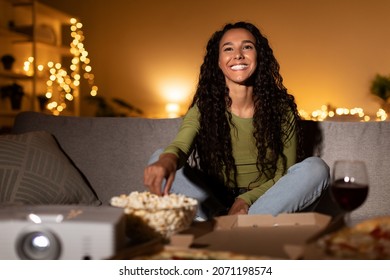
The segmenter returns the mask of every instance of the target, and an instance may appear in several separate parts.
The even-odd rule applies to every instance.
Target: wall
[[[248,20],[258,25],[269,39],[280,64],[286,87],[295,95],[299,108],[310,112],[328,103],[338,107],[361,107],[368,113],[375,113],[380,104],[369,92],[370,81],[377,73],[390,74],[390,18],[388,14],[390,7],[390,0],[342,0],[338,1],[318,0],[240,0],[203,0],[191,1],[169,0],[162,1],[152,0],[113,0],[109,1],[97,0],[44,0],[43,2],[78,16],[83,23],[86,37],[85,44],[88,49],[100,94],[109,97],[119,97],[141,108],[151,117],[159,117],[164,115],[164,107],[167,102],[176,99],[183,104],[182,108],[184,112],[192,95],[204,53],[204,48],[210,35],[228,21]],[[163,91],[178,92],[181,97],[169,97]]]

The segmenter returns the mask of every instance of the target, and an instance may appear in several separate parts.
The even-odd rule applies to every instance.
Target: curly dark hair
[[[222,37],[228,30],[240,28],[248,30],[255,38],[255,46],[257,53],[257,68],[252,77],[254,108],[253,122],[254,130],[253,134],[258,152],[257,159],[257,167],[259,174],[263,174],[270,178],[274,176],[278,159],[283,158],[285,172],[286,168],[286,157],[283,153],[284,142],[288,139],[292,126],[298,127],[298,121],[299,117],[294,98],[287,90],[283,84],[283,80],[279,72],[280,67],[267,40],[261,33],[257,27],[250,23],[244,22],[239,22],[225,25],[222,30],[215,32],[208,42],[203,64],[201,66],[197,89],[190,107],[197,106],[200,113],[200,128],[194,144],[194,153],[198,160],[198,166],[209,175],[222,181],[227,187],[237,188],[237,170],[232,153],[231,126],[235,127],[229,109],[232,103],[222,70],[218,67],[219,53],[219,44]],[[298,132],[298,143],[301,141]]]

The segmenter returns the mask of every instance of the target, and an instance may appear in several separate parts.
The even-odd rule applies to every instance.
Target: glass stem
[[[352,226],[351,213],[350,211],[346,211],[344,214],[344,220],[345,226],[350,227]]]

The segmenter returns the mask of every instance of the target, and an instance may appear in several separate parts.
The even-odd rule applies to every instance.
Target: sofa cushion
[[[123,194],[127,194],[133,191],[144,191],[143,178],[143,171],[150,157],[156,149],[163,148],[171,142],[176,134],[182,119],[178,118],[168,119],[153,119],[130,117],[90,117],[56,116],[35,112],[23,112],[16,117],[13,129],[13,133],[22,133],[32,131],[44,130],[54,135],[61,147],[87,179],[103,204],[109,204],[111,197]]]
[[[5,204],[75,204],[100,205],[101,203],[82,175],[62,151],[53,136],[47,132],[40,131],[26,133],[3,135],[0,136],[0,204]]]

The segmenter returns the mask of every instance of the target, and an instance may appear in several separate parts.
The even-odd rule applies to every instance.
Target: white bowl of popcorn
[[[126,230],[129,237],[135,241],[144,241],[159,236],[165,239],[169,239],[171,235],[188,228],[191,224],[195,216],[198,204],[196,200],[183,195],[171,194],[163,196],[159,196],[148,192],[133,192],[128,195],[122,195],[111,198],[111,206],[124,208],[124,211],[127,215],[127,225]]]

